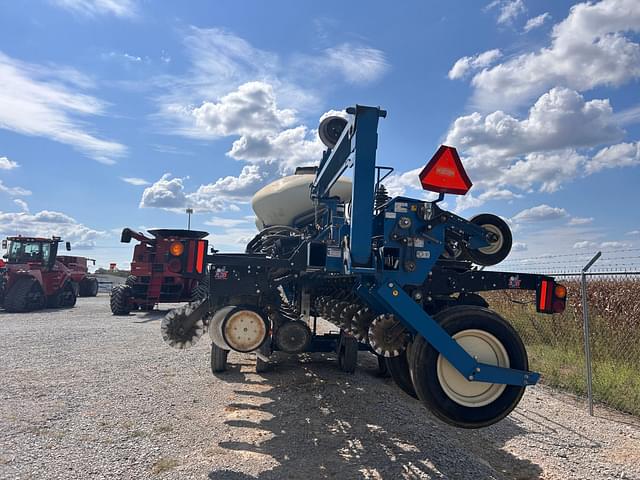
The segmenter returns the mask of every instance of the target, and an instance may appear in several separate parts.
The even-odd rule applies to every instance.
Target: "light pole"
[[[193,209],[192,208],[188,208],[187,207],[186,212],[188,215],[188,230],[190,230],[190,224],[191,214],[193,213]]]

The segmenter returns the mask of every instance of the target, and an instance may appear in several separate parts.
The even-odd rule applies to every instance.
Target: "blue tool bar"
[[[539,378],[539,373],[494,366],[478,362],[472,357],[432,318],[398,285],[393,282],[385,282],[373,288],[373,296],[378,296],[392,312],[403,320],[418,332],[466,378],[471,381],[479,381],[492,383],[522,386],[536,384]]]
[[[371,257],[372,219],[374,205],[375,173],[377,142],[377,130],[379,117],[386,117],[386,111],[379,108],[356,105],[356,107],[347,109],[348,113],[354,114],[354,118],[349,121],[334,148],[324,156],[319,170],[311,187],[311,198],[321,203],[323,197],[328,196],[331,188],[348,167],[354,167],[351,207],[351,222],[350,245],[351,264],[356,267],[361,266],[369,266]]]

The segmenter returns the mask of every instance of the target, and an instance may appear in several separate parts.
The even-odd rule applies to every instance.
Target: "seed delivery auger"
[[[402,197],[389,198],[381,182],[392,169],[376,166],[378,120],[387,116],[385,110],[360,105],[347,109],[349,121],[334,116],[321,122],[319,134],[327,148],[318,168],[305,168],[262,189],[252,199],[260,231],[242,254],[213,253],[207,257],[210,283],[209,299],[170,311],[162,322],[162,334],[166,342],[181,349],[192,344],[208,329],[212,342],[211,364],[213,372],[225,371],[228,351],[256,352],[258,371],[267,367],[269,355],[276,350],[292,353],[311,351],[337,351],[340,368],[350,373],[355,369],[358,350],[370,350],[382,357],[395,381],[403,390],[421,400],[438,418],[460,427],[475,428],[490,425],[505,417],[518,403],[527,385],[536,384],[540,374],[528,371],[528,360],[522,341],[511,325],[490,309],[478,292],[501,289],[535,290],[538,312],[549,313],[564,311],[567,290],[548,276],[482,270],[473,265],[496,265],[509,254],[512,236],[507,225],[497,215],[481,214],[468,221],[439,207],[445,193],[465,194],[471,185],[454,148],[443,145],[419,175],[424,188],[441,193],[435,202]],[[318,316],[340,327],[339,333],[321,335],[315,330]],[[352,169],[352,181],[342,176],[347,169]]]

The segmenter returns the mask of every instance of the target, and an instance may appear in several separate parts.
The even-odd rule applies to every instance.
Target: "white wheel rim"
[[[437,361],[437,375],[439,383],[446,395],[455,402],[463,406],[475,408],[487,405],[496,400],[505,390],[507,385],[469,381],[453,367],[449,361],[440,354]],[[480,363],[508,368],[510,367],[509,356],[503,344],[492,334],[483,330],[475,329],[469,329],[458,332],[452,338],[468,353]]]
[[[224,338],[229,346],[235,350],[248,352],[257,349],[262,343],[267,334],[266,325],[261,316],[257,313],[250,310],[241,310],[234,313],[228,317],[224,325]]]
[[[498,252],[502,247],[504,242],[504,238],[502,233],[498,227],[494,225],[490,224],[480,226],[484,229],[496,235],[499,240],[494,243],[492,243],[488,246],[477,249],[482,253],[488,255],[494,254]]]

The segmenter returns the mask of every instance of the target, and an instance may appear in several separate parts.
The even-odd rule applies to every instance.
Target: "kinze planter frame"
[[[518,403],[526,386],[536,384],[540,374],[529,371],[526,351],[516,331],[491,309],[477,292],[501,289],[534,290],[538,312],[551,313],[564,311],[567,290],[549,276],[481,270],[474,265],[493,265],[505,259],[511,249],[511,234],[505,222],[495,215],[483,214],[468,221],[438,206],[445,193],[465,194],[471,185],[454,148],[442,146],[419,176],[424,188],[441,193],[435,202],[401,197],[389,199],[381,182],[392,170],[387,167],[376,167],[378,119],[386,117],[386,111],[374,107],[358,106],[347,109],[349,120],[333,116],[320,125],[320,136],[327,147],[308,191],[314,207],[289,225],[267,225],[247,246],[246,254],[209,254],[210,289],[208,300],[171,311],[161,323],[165,341],[179,348],[189,346],[208,328],[212,343],[212,368],[215,373],[225,369],[228,350],[257,353],[257,369],[264,369],[273,350],[291,352],[336,350],[342,370],[354,371],[358,349],[369,349],[382,357],[397,384],[408,393],[417,397],[440,419],[460,427],[475,428],[492,424],[506,416]],[[347,202],[331,195],[331,189],[348,168],[352,170],[352,193]],[[317,316],[340,326],[340,333],[319,335],[315,329]]]

